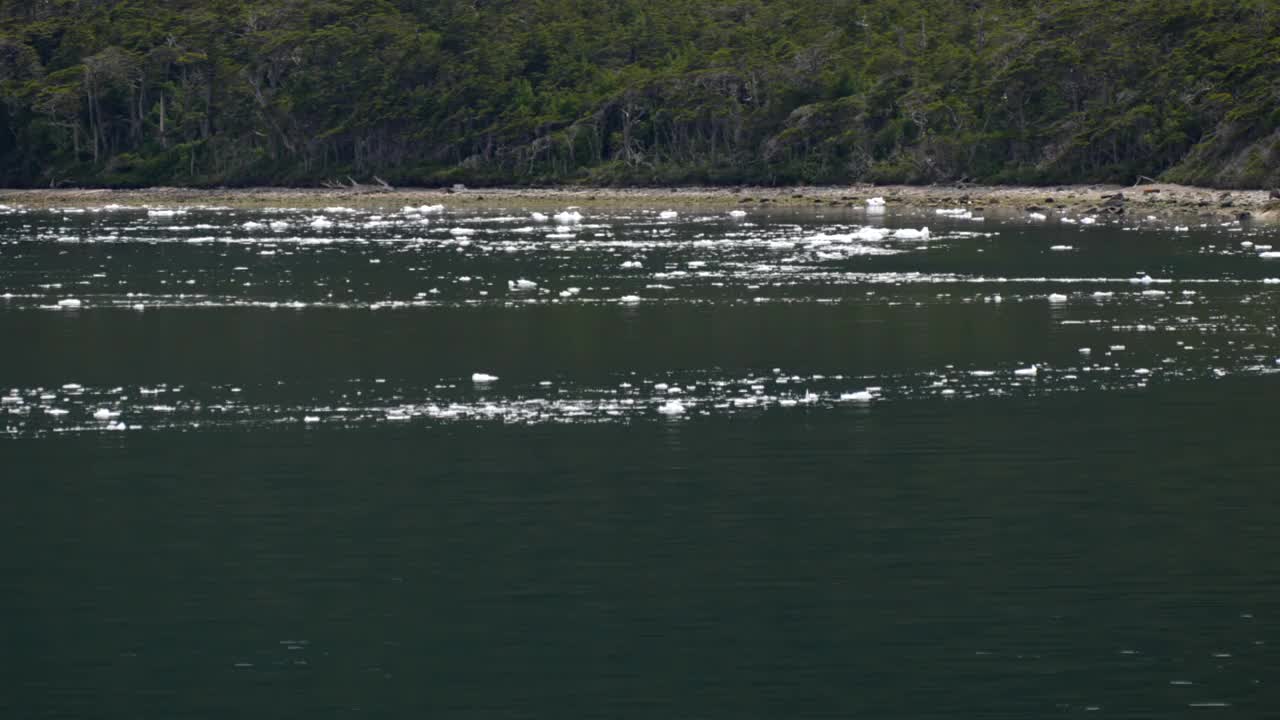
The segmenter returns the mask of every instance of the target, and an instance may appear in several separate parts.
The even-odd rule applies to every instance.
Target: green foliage
[[[1139,175],[1223,185],[1265,185],[1280,182],[1280,6],[1272,0],[1064,0],[1035,7],[1013,0],[212,0],[0,0],[0,185],[315,184],[350,174],[406,184],[528,184],[576,182],[605,184],[984,181],[1003,182],[1128,181]]]

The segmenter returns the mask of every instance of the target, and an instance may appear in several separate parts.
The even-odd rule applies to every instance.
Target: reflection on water
[[[0,452],[6,496],[0,506],[0,614],[6,617],[0,705],[10,717],[465,716],[1022,718],[1088,714],[1128,717],[1265,716],[1280,704],[1276,686],[1280,540],[1273,521],[1277,369],[1275,232],[1266,228],[1000,223],[946,215],[615,213],[543,220],[515,208],[463,215],[446,208],[254,212],[174,208],[88,212],[0,211]]]

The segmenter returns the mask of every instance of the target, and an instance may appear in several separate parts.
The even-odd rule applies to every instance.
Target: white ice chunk
[[[894,231],[893,237],[897,239],[911,239],[928,240],[930,237],[930,231],[928,226],[920,229],[904,228]]]
[[[678,400],[670,400],[658,407],[658,412],[662,414],[670,416],[675,415],[680,415],[685,413],[686,409],[683,403]]]

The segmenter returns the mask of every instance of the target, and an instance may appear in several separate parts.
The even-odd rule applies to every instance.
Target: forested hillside
[[[994,0],[0,0],[0,185],[312,184],[347,176],[406,184],[516,184],[582,182],[606,184],[985,181],[1012,182],[1131,181],[1139,175],[1219,186],[1268,186],[1280,180],[1280,2],[1273,0],[1058,0],[1040,3]]]

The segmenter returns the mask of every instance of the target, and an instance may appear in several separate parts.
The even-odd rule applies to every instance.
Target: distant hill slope
[[[349,176],[408,184],[612,184],[974,181],[1033,183],[1129,181],[1143,175],[1179,182],[1228,187],[1265,187],[1280,183],[1280,4],[1274,0],[1059,0],[1039,4],[1001,0],[0,0],[0,185],[315,184]]]

